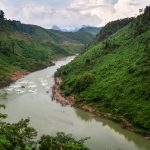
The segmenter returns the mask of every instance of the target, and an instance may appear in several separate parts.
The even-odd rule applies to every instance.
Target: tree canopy
[[[4,20],[4,15],[5,15],[3,10],[0,10],[0,20]]]
[[[7,117],[7,115],[0,113],[0,150],[89,150],[88,148],[84,146],[83,142],[89,138],[86,138],[78,140],[74,139],[71,134],[64,134],[63,132],[59,132],[55,135],[57,136],[44,135],[41,137],[39,141],[35,140],[37,135],[37,131],[33,128],[29,126],[29,119],[21,119],[19,122],[15,123],[9,123],[2,121],[2,119]],[[0,105],[0,108],[5,108],[5,106],[4,105]]]

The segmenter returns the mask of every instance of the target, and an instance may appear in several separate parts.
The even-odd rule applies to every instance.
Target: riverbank
[[[150,140],[150,136],[146,134],[144,134],[141,132],[136,132],[137,130],[129,121],[121,116],[122,117],[119,117],[107,112],[101,111],[91,105],[86,103],[76,102],[75,97],[74,95],[65,96],[65,95],[61,89],[60,87],[62,82],[62,79],[60,77],[56,77],[56,76],[54,77],[55,83],[52,90],[53,94],[52,99],[55,100],[63,106],[70,105],[72,107],[80,108],[81,109],[88,112],[95,114],[97,116],[106,118],[114,121],[120,124],[122,128],[124,128],[130,131],[135,132],[143,136],[146,140]]]
[[[17,71],[16,71],[12,73],[9,73],[11,74],[7,76],[6,79],[2,78],[2,79],[0,77],[0,80],[4,80],[3,81],[2,84],[0,81],[1,84],[0,85],[0,89],[1,89],[7,86],[21,78],[25,77],[24,76],[29,74],[30,72],[26,70],[22,69]]]
[[[24,76],[29,74],[30,72],[26,70],[22,70],[15,72],[11,74],[11,79],[12,81],[16,81],[21,78],[24,77]]]
[[[53,62],[49,63],[48,65],[43,68],[44,67],[34,70],[34,71],[30,71],[23,69],[18,70],[8,74],[6,77],[6,79],[1,78],[3,79],[0,78],[0,81],[3,80],[5,82],[3,83],[0,82],[0,90],[1,89],[5,87],[10,85],[12,83],[18,80],[31,73],[35,71],[39,71],[40,70],[45,68],[48,67],[55,65],[55,63]]]

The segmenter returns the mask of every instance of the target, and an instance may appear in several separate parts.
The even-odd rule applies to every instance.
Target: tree
[[[144,13],[150,13],[150,6],[146,6],[145,11],[144,9]]]
[[[58,132],[56,136],[45,135],[44,134],[41,138],[39,142],[39,150],[89,150],[88,148],[84,146],[83,142],[89,138],[82,139],[80,140],[76,140],[72,137],[73,136],[69,134],[67,135],[62,132]]]
[[[35,140],[37,133],[35,129],[29,126],[29,119],[21,119],[19,122],[15,123],[11,123],[3,122],[2,119],[7,117],[7,115],[0,113],[0,150],[90,150],[85,146],[84,145],[84,141],[88,139],[88,138],[77,140],[70,135],[71,134],[67,135],[62,132],[57,133],[57,135],[56,136],[44,135],[41,137],[39,141]],[[5,108],[5,106],[0,104],[0,108]]]
[[[0,20],[4,20],[4,15],[5,15],[3,11],[4,10],[0,10]]]

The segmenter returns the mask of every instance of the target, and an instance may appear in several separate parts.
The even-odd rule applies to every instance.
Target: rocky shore
[[[59,77],[54,77],[55,83],[52,89],[52,93],[53,93],[52,99],[58,102],[59,103],[63,106],[68,106],[66,105],[74,106],[75,105],[75,101],[74,96],[70,95],[72,96],[65,96],[62,91],[61,92],[60,86],[62,82],[61,78]]]
[[[2,82],[0,82],[0,89],[4,88],[4,87],[8,86],[12,83],[16,81],[21,78],[30,73],[31,72],[29,72],[25,70],[21,70],[14,72],[9,75],[7,80],[4,80],[6,79],[2,77],[1,79],[0,77],[0,81],[4,81]]]

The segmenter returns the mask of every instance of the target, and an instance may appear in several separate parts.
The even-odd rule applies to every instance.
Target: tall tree
[[[4,20],[4,15],[5,15],[3,11],[4,10],[0,10],[0,20]]]

